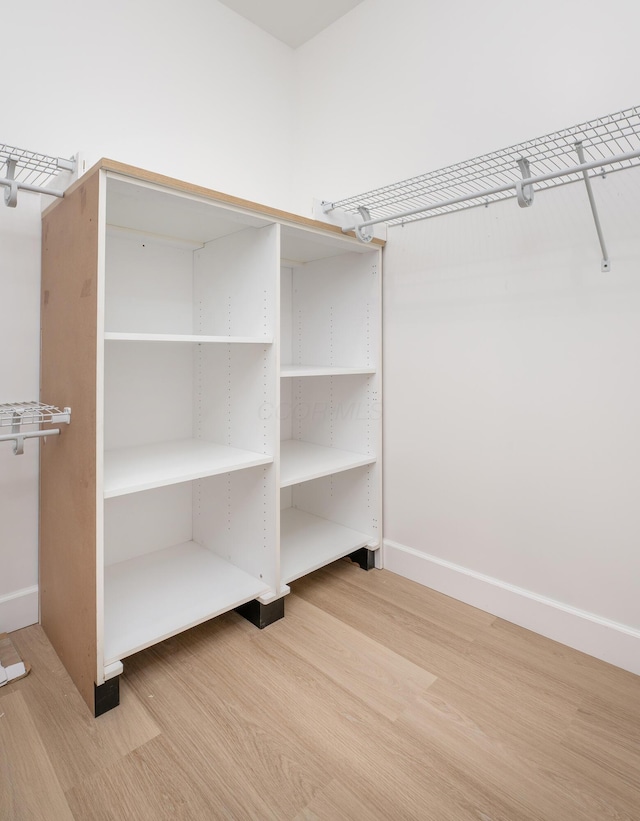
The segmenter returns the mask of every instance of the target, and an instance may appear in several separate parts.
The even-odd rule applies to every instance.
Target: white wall
[[[107,3],[96,0],[25,0],[19,13],[24,23],[15,22],[15,39],[5,32],[2,56],[9,75],[3,87],[3,142],[64,157],[81,149],[90,165],[104,156],[237,195],[279,205],[287,204],[291,181],[290,169],[292,110],[291,50],[215,0],[111,0]]]
[[[577,184],[538,194],[532,208],[522,211],[513,200],[392,230],[385,265],[385,566],[458,598],[640,674],[640,570],[638,492],[640,485],[640,275],[640,168],[599,179],[595,188],[612,261],[612,271],[601,274],[599,249],[584,188]]]
[[[539,196],[534,207],[524,212],[511,202],[389,230],[385,261],[385,561],[388,568],[639,673],[640,607],[638,596],[640,525],[637,509],[640,450],[637,352],[640,348],[640,244],[636,238],[640,204],[639,175],[611,175],[597,190],[614,266],[610,275],[600,273],[599,251],[584,191],[578,185]],[[438,2],[367,0],[297,52],[299,209],[308,211],[311,198],[340,199],[638,104],[635,37],[640,11],[630,0],[613,0],[604,8],[577,0],[542,0],[535,5],[509,0]]]
[[[40,245],[40,197],[26,197],[15,210],[0,204],[0,363],[0,403],[35,399],[38,395],[39,365]],[[16,629],[37,619],[37,610],[38,478],[38,444],[26,443],[24,455],[14,457],[12,443],[0,443],[0,632]]]
[[[81,150],[88,166],[104,156],[286,209],[290,204],[293,101],[292,50],[214,0],[149,0],[98,2],[25,0],[15,21],[7,19],[1,51],[4,65],[2,143],[52,155],[69,156]],[[40,205],[38,196],[20,193],[17,209],[0,209],[0,403],[38,398],[39,370]],[[13,456],[11,444],[0,444],[0,631],[14,629],[37,620],[37,443],[26,442],[24,456]]]

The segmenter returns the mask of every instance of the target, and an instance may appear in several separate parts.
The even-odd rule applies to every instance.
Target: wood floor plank
[[[24,659],[31,661],[32,669],[27,677],[15,683],[28,701],[32,718],[48,750],[59,781],[64,791],[81,782],[94,772],[125,755],[158,734],[159,729],[144,706],[124,682],[121,688],[121,706],[96,720],[79,694],[40,627],[34,626],[11,634],[15,645]]]
[[[490,642],[492,647],[509,647],[509,658],[524,660],[549,679],[568,686],[586,698],[596,694],[605,699],[640,713],[640,677],[529,630],[497,618],[490,629],[482,634],[481,642]]]
[[[447,675],[454,677],[460,674],[460,660],[470,645],[472,639],[458,635],[455,631],[432,621],[427,612],[406,610],[362,586],[333,573],[325,568],[292,583],[291,589],[295,594],[347,624],[436,676]],[[374,579],[376,575],[388,571],[370,571],[367,575]]]
[[[488,630],[484,631],[475,643],[473,651],[478,657],[485,653],[490,654],[497,664],[502,659],[507,667],[515,663],[530,675],[546,680],[550,691],[564,698],[578,699],[598,693],[612,695],[616,701],[637,705],[640,700],[640,677],[614,667],[572,648],[501,619],[496,619]]]
[[[549,743],[562,741],[587,699],[601,698],[601,711],[606,713],[607,705],[623,714],[633,727],[640,725],[640,678],[605,664],[595,664],[594,675],[588,675],[596,659],[498,619],[469,647],[463,662],[467,669],[466,674],[457,679],[440,678],[433,688],[433,695],[447,698],[452,704],[466,710],[472,703],[475,717],[491,732],[495,730],[515,744],[521,744],[533,761],[539,748],[546,752]],[[609,688],[602,689],[604,670],[608,675]]]
[[[251,816],[243,815],[244,807],[226,790],[203,792],[201,781],[192,777],[195,767],[205,769],[214,784],[221,776],[204,758],[185,760],[165,738],[157,737],[67,792],[67,799],[76,819],[90,819],[94,821],[121,821],[128,818],[137,821],[211,821],[215,819],[238,819]]]
[[[129,661],[125,676],[140,698],[147,698],[148,708],[183,760],[206,761],[206,770],[201,766],[194,768],[194,777],[214,803],[230,807],[234,801],[238,818],[280,819],[293,817],[330,778],[321,760],[298,733],[289,732],[282,724],[266,693],[273,694],[268,671],[253,665],[251,642],[242,629],[235,632],[232,640],[218,641],[216,635],[210,638],[205,630],[193,631],[174,642],[171,657],[163,656],[163,664],[154,663],[150,671],[147,659],[163,652],[163,647],[152,648]]]
[[[283,644],[278,637],[286,628],[286,619],[255,635],[249,654],[242,648],[230,649],[226,661],[229,665],[215,686],[240,694],[242,690],[242,678],[263,682],[244,706],[243,714],[254,712],[256,722],[263,715],[271,715],[288,734],[301,736],[310,755],[324,759],[324,769],[329,771],[334,779],[348,774],[350,784],[358,784],[359,794],[371,796],[386,818],[429,819],[462,821],[476,817],[471,801],[477,800],[477,785],[470,784],[450,763],[425,750],[423,745],[406,744],[404,735],[398,732],[394,724],[328,676],[312,662]],[[496,818],[509,819],[512,808],[508,803],[496,801],[501,813]],[[204,664],[209,652],[204,645],[198,649],[198,657]]]
[[[297,815],[293,821],[329,821],[329,819],[338,819],[342,821],[390,821],[389,810],[376,803],[376,796],[366,793],[356,786],[352,787],[341,779],[335,779],[315,796],[308,806]],[[400,819],[396,809],[393,818]]]
[[[507,716],[515,732],[528,737],[541,734],[560,740],[573,719],[585,693],[575,682],[561,675],[562,659],[558,660],[552,652],[530,648],[524,653],[519,645],[517,636],[505,634],[498,620],[469,646],[456,677],[441,676],[434,690],[435,694],[457,699],[463,706],[472,702],[479,706],[486,705],[494,708],[493,717],[508,733]],[[500,722],[500,713],[506,719]]]
[[[464,712],[430,690],[399,719],[399,723],[409,735],[415,733],[433,743],[451,760],[457,761],[467,774],[488,787],[492,797],[517,793],[528,813],[535,807],[546,818],[615,819],[619,821],[637,821],[640,805],[640,793],[634,775],[631,783],[621,780],[617,768],[599,766],[595,756],[581,756],[579,750],[567,748],[564,742],[549,740],[546,745],[536,741],[534,754],[526,745],[526,740],[476,722],[477,707],[472,700]],[[628,777],[633,772],[636,762],[632,758],[621,769]],[[510,716],[516,713],[505,704],[505,710]],[[597,738],[589,734],[592,745]]]
[[[440,699],[447,703],[449,709],[464,715],[489,739],[538,773],[540,778],[561,796],[569,796],[585,817],[625,819],[635,819],[640,809],[634,809],[634,799],[626,785],[618,782],[605,766],[595,766],[581,752],[580,717],[590,702],[600,690],[585,681],[584,671],[595,661],[573,650],[497,619],[494,624],[470,647],[465,660],[469,673],[456,681],[440,678],[425,696],[425,700]],[[607,669],[612,688],[627,695],[640,684],[640,680],[635,676],[635,687],[625,671],[603,665]],[[631,712],[616,704],[619,721],[629,728],[640,728],[640,708],[636,699],[636,709]],[[586,732],[592,746],[590,758],[598,758],[601,748],[595,732]],[[594,712],[600,719],[607,714],[607,701],[602,701]],[[628,755],[623,770],[633,764],[633,757]],[[570,733],[574,734],[574,745],[566,743]]]
[[[223,652],[214,644],[209,647],[203,630],[195,647],[191,635],[180,638],[193,653],[189,664],[191,688],[187,698],[203,706],[219,726],[218,741],[222,740],[226,758],[217,767],[231,766],[226,779],[247,778],[250,786],[262,785],[257,795],[265,795],[267,776],[271,782],[271,800],[278,810],[273,815],[279,819],[294,818],[331,780],[347,773],[351,782],[373,797],[389,818],[456,820],[471,818],[460,811],[456,787],[424,761],[420,749],[404,749],[402,738],[397,738],[392,725],[313,666],[272,639],[285,622],[276,623],[247,642],[224,646]],[[160,723],[169,703],[181,716],[184,697],[176,704],[181,683],[164,681],[161,694],[153,696],[153,709],[161,708],[155,719]],[[144,663],[136,673],[141,693],[146,688]],[[182,753],[188,752],[187,739],[180,736],[177,743]],[[246,800],[255,804],[259,797],[244,790]],[[225,718],[221,710],[228,712],[230,702],[239,710]],[[188,728],[187,738],[198,732],[198,724]],[[434,808],[425,815],[425,799]],[[255,817],[269,817],[263,807]],[[199,737],[198,748],[211,743]],[[299,775],[303,766],[309,767],[302,780]],[[215,748],[207,754],[216,758]],[[162,731],[173,735],[173,728]]]
[[[121,706],[97,720],[91,717],[37,626],[19,632],[20,652],[34,667],[29,677],[9,685],[27,708],[31,730],[48,759],[51,774],[33,794],[35,819],[60,800],[61,784],[76,821],[257,819],[267,821],[366,821],[638,821],[640,817],[640,679],[383,571],[365,572],[344,560],[294,583],[285,618],[260,631],[232,612],[125,660]],[[6,812],[5,789],[0,802],[1,821],[16,821],[15,801]],[[9,696],[8,688],[0,688],[0,714]]]
[[[575,779],[588,786],[586,792],[595,792],[621,815],[625,811],[630,819],[640,819],[640,722],[638,716],[639,704],[631,711],[608,703],[597,696],[586,700],[577,713],[564,739],[557,757],[565,772],[570,772]]]
[[[536,819],[542,821],[549,819],[580,819],[621,818],[632,820],[618,808],[608,805],[606,814],[601,803],[597,816],[592,814],[598,805],[588,793],[580,794],[581,782],[569,784],[572,789],[558,789],[558,784],[553,775],[553,757],[549,758],[550,769],[532,767],[530,761],[522,759],[514,748],[494,736],[490,736],[477,725],[471,716],[452,708],[448,702],[436,699],[432,693],[427,693],[425,698],[413,704],[397,722],[408,737],[429,747],[433,746],[445,759],[455,765],[468,781],[480,791],[484,790],[484,803],[477,803],[475,809],[478,817],[491,816],[497,800],[501,800],[510,804],[509,819]]]
[[[27,701],[21,692],[13,689],[5,693],[0,701],[0,818],[7,821],[73,821],[73,817],[55,773],[51,759],[32,719]]]
[[[465,640],[470,641],[496,620],[494,615],[473,607],[415,582],[385,570],[364,571],[356,564],[346,559],[330,564],[324,568],[324,573],[364,589],[371,595],[375,595],[399,608],[428,619],[431,624],[441,627]],[[312,581],[316,577],[308,576],[306,581]]]
[[[269,636],[293,650],[323,671],[326,676],[361,699],[373,710],[391,720],[395,719],[417,695],[421,694],[437,680],[435,676],[355,629],[291,593],[287,599],[287,616]]]

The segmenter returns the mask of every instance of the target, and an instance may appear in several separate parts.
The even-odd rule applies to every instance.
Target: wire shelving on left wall
[[[71,420],[71,410],[68,406],[62,409],[55,406],[35,401],[21,402],[0,404],[0,441],[14,441],[14,454],[22,454],[24,450],[24,440],[30,438],[38,438],[60,434],[60,428],[40,428],[44,424],[69,424]],[[8,428],[12,429],[7,433],[3,433],[2,430]]]
[[[4,187],[4,199],[6,206],[15,207],[17,203],[18,190],[22,190],[58,197],[64,196],[64,188],[49,187],[62,172],[75,172],[77,167],[77,158],[60,158],[34,152],[0,143],[0,186]]]

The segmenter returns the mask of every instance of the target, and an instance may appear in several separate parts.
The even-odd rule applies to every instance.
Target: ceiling
[[[265,31],[288,45],[294,49],[311,39],[320,32],[362,2],[362,0],[220,0],[223,4],[252,22]]]

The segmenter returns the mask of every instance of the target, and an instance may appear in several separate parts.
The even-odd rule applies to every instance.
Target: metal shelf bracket
[[[611,266],[604,238],[597,208],[590,178],[586,170],[582,171],[597,234],[602,253],[601,272],[607,272],[611,270]],[[579,161],[581,165],[585,163],[585,157],[582,142],[578,141],[575,144],[575,148]]]
[[[515,185],[518,204],[521,208],[525,208],[531,206],[534,198],[534,190],[532,184],[524,182],[531,178],[530,164],[528,159],[522,157],[517,160],[518,166],[522,175],[523,180],[516,180]]]
[[[356,235],[361,242],[366,243],[371,242],[374,234],[371,230],[367,231],[364,225],[357,224],[355,227],[355,231]],[[368,209],[363,206],[358,207],[358,211],[364,223],[371,219],[371,215]]]
[[[17,160],[13,158],[9,158],[6,163],[7,168],[6,173],[6,183],[4,195],[5,204],[9,207],[15,207],[17,203],[18,184],[15,178],[17,166]]]

